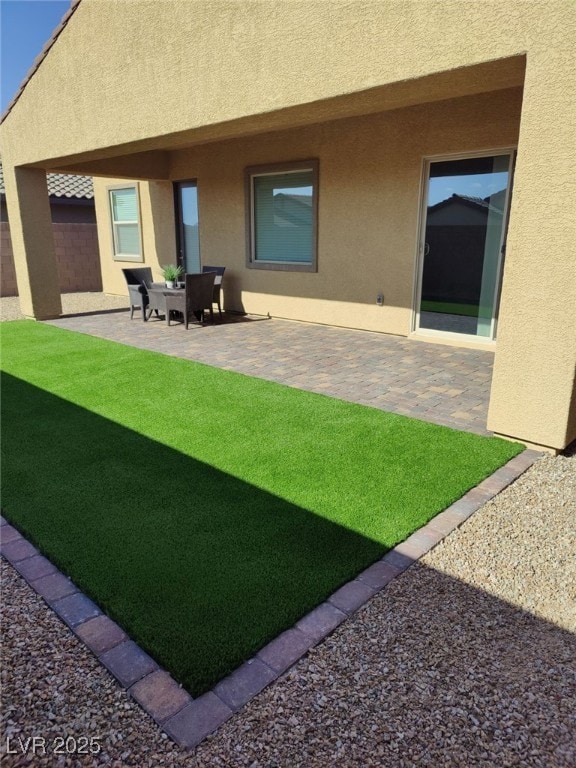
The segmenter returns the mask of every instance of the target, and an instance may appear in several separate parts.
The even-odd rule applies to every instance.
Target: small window
[[[112,227],[114,260],[143,262],[141,241],[137,187],[135,185],[110,188],[109,192]]]
[[[316,251],[318,164],[315,160],[281,165],[253,167],[246,170],[247,209],[249,216],[247,226],[249,243],[247,265],[252,268],[301,271],[317,271]]]

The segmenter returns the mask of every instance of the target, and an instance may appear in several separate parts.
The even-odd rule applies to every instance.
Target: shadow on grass
[[[2,378],[3,471],[2,476],[4,516],[9,520],[196,697],[207,689],[385,552],[381,545],[293,504],[5,373]]]

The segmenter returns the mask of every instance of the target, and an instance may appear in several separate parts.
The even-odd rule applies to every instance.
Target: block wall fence
[[[84,223],[52,223],[60,289],[61,293],[102,291],[102,285],[97,230],[96,224]],[[0,225],[0,296],[17,296],[18,292],[9,224],[3,221]]]

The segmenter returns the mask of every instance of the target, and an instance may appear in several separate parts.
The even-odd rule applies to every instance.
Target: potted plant
[[[184,270],[181,266],[169,265],[163,265],[162,270],[163,276],[166,283],[166,288],[174,288],[179,278],[184,274]]]

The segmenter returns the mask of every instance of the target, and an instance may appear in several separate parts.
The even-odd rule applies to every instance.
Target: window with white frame
[[[246,168],[246,178],[248,249],[247,266],[254,268],[301,271],[317,271],[317,210],[318,160]]]
[[[138,192],[137,185],[124,185],[126,186],[109,188],[109,195],[112,227],[114,260],[143,262],[140,226]]]

